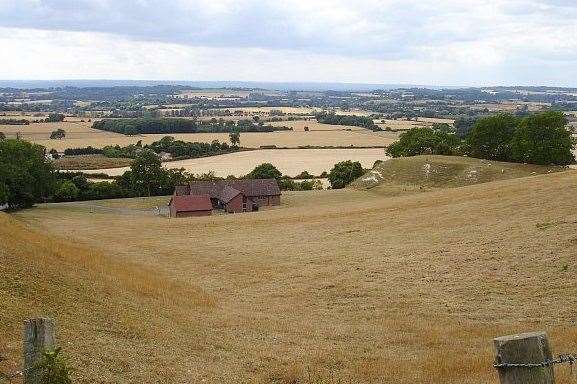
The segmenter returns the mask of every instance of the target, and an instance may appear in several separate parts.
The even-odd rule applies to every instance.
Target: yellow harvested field
[[[116,208],[99,206],[114,202],[88,202],[44,205],[9,216],[0,212],[0,305],[6,307],[0,322],[0,338],[5,344],[2,353],[15,370],[19,367],[22,321],[33,313],[54,316],[58,322],[59,339],[75,370],[74,378],[77,383],[218,383],[222,384],[417,383],[472,384],[498,383],[492,340],[496,336],[539,330],[548,331],[554,354],[577,351],[575,262],[577,221],[577,172],[562,172],[389,198],[366,191],[342,190],[284,193],[281,207],[253,213],[196,218],[170,219],[124,208],[132,206],[129,200],[117,201]],[[572,383],[569,366],[555,366],[557,384]],[[153,197],[154,206],[167,200]]]
[[[273,163],[284,175],[295,176],[306,170],[312,174],[318,175],[325,171],[329,171],[337,162],[349,160],[359,161],[365,169],[372,167],[375,161],[388,159],[383,148],[369,148],[367,149],[287,149],[246,151],[216,156],[175,161],[163,163],[164,167],[176,169],[183,168],[190,173],[199,174],[212,171],[218,176],[225,177],[229,175],[241,176],[247,174],[258,165],[265,163]],[[129,168],[115,168],[84,171],[88,173],[105,173],[111,176],[117,176],[125,172]]]
[[[69,148],[74,148],[90,146],[97,148],[101,148],[108,145],[119,145],[124,146],[142,141],[143,144],[149,144],[160,139],[166,135],[157,134],[129,136],[92,129],[91,122],[66,122],[60,123],[40,123],[23,126],[4,125],[0,127],[0,132],[4,132],[9,137],[15,137],[18,131],[22,138],[42,145],[49,149],[53,148],[59,151]],[[344,131],[341,126],[341,131],[316,131],[312,132],[294,131],[283,131],[264,133],[241,133],[241,145],[248,148],[258,148],[264,145],[275,145],[279,147],[318,146],[387,146],[395,140],[366,130]],[[210,142],[217,140],[228,143],[230,136],[226,133],[198,133],[196,134],[172,134],[176,139],[193,142]],[[49,140],[50,133],[58,128],[65,129],[66,137],[60,140]],[[318,123],[312,122],[317,130],[323,128]],[[278,125],[288,125],[292,122],[278,122]],[[328,130],[335,126],[326,125]]]

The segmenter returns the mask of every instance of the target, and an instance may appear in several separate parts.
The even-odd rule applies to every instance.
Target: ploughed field
[[[0,213],[0,307],[10,309],[0,311],[0,349],[14,369],[19,358],[22,319],[41,314],[55,317],[59,323],[59,339],[76,369],[76,382],[334,383],[494,383],[492,337],[537,329],[549,331],[554,353],[577,351],[577,284],[575,279],[577,246],[577,173],[569,171],[384,198],[377,188],[285,193],[281,207],[253,213],[172,220],[151,214],[144,199],[42,205],[10,216]],[[570,383],[568,368],[557,367],[558,383]],[[167,200],[151,198],[152,206]]]
[[[329,172],[337,162],[349,160],[359,161],[364,168],[371,168],[376,160],[384,160],[388,159],[383,148],[364,148],[362,149],[279,149],[244,151],[215,156],[174,161],[164,162],[163,167],[176,169],[183,168],[190,173],[197,174],[212,172],[217,176],[222,177],[233,175],[238,177],[248,174],[257,166],[263,163],[271,163],[279,169],[284,175],[295,176],[306,170],[310,173],[318,176],[324,171]],[[117,168],[89,169],[85,173],[105,173],[111,176],[121,175],[130,168],[128,166]]]

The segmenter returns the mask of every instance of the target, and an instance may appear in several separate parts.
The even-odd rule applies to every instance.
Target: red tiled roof
[[[174,196],[171,198],[170,205],[174,206],[176,211],[180,212],[205,211],[212,210],[212,204],[209,195],[186,195],[184,196]]]

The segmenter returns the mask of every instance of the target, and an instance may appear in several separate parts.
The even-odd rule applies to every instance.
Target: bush
[[[332,188],[335,189],[339,189],[343,188],[357,178],[363,175],[364,171],[360,163],[361,162],[354,162],[349,160],[337,163],[329,173],[328,178]]]
[[[54,200],[58,202],[68,201],[72,201],[76,200],[79,195],[79,189],[74,182],[67,180],[63,180],[65,181],[60,182],[55,191],[54,196]]]
[[[61,355],[61,348],[57,348],[53,351],[44,351],[41,359],[37,367],[40,372],[41,380],[42,384],[71,384],[72,382],[71,377],[72,369],[68,367],[67,363]]]

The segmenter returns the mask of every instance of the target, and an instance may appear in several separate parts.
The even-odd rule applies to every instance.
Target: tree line
[[[374,122],[372,118],[366,116],[346,115],[336,114],[333,112],[329,113],[323,112],[315,114],[315,117],[318,123],[336,125],[357,126],[376,131],[382,130]]]
[[[46,159],[44,147],[22,140],[10,139],[0,141],[0,205],[7,205],[11,209],[19,209],[31,207],[35,202],[91,200],[132,197],[169,195],[173,193],[175,186],[184,184],[197,180],[212,180],[219,179],[212,173],[197,175],[191,174],[181,169],[167,169],[162,167],[160,157],[148,147],[138,152],[128,171],[113,180],[96,182],[89,180],[82,172],[59,172],[54,170],[51,162]],[[296,181],[284,175],[272,164],[266,163],[258,166],[244,178],[276,178],[282,190],[309,190],[322,188],[319,179]],[[342,188],[364,172],[359,162],[340,162],[326,175],[334,188]],[[302,172],[300,177],[311,176],[306,172]]]
[[[455,129],[446,124],[436,124],[429,128],[414,128],[402,134],[397,142],[390,145],[386,150],[391,157],[410,156],[425,154],[452,155],[462,155],[491,160],[544,165],[566,165],[574,163],[575,159],[572,151],[575,145],[566,117],[562,112],[549,111],[521,117],[504,113],[477,119],[463,137],[455,134]]]
[[[128,118],[126,119],[105,119],[94,122],[92,127],[96,129],[129,135],[148,134],[200,133],[228,133],[233,131],[244,132],[269,132],[285,130],[290,130],[290,128],[267,125],[249,120],[227,121],[213,119],[209,121],[202,121],[190,119],[166,118]]]

